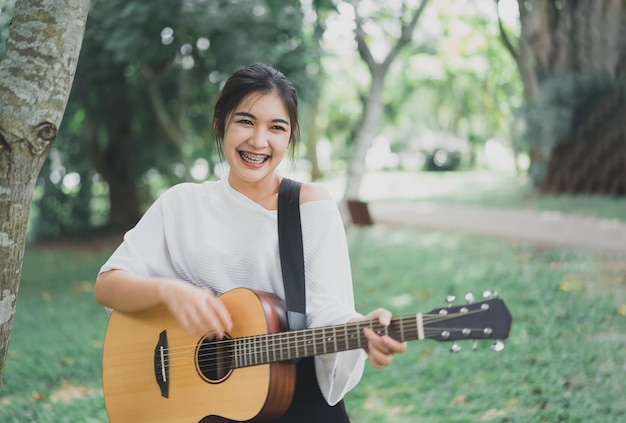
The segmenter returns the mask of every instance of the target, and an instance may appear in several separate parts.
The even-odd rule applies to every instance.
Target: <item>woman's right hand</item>
[[[111,270],[98,275],[94,289],[94,295],[97,302],[112,309],[124,312],[135,312],[164,304],[187,332],[196,337],[209,336],[220,339],[224,336],[225,332],[232,330],[232,320],[230,314],[221,300],[209,290],[200,288],[186,281],[170,278],[161,278],[141,277],[123,270]]]
[[[160,286],[160,295],[163,302],[174,316],[187,332],[196,337],[206,336],[216,339],[222,339],[225,333],[232,330],[232,319],[224,303],[208,289],[203,289],[184,281],[168,279],[170,280],[163,280]]]

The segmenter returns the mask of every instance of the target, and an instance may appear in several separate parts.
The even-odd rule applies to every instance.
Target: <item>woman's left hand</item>
[[[394,339],[387,335],[377,335],[370,327],[365,327],[364,333],[368,340],[368,344],[365,350],[373,367],[379,369],[390,364],[394,354],[403,353],[406,351],[406,342],[401,342]],[[392,314],[387,310],[381,308],[369,313],[366,317],[351,320],[353,321],[378,320],[384,326],[388,326],[391,321]]]

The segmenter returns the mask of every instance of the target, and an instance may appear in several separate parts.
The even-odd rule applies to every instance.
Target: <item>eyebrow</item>
[[[234,115],[239,116],[248,117],[253,119],[257,119],[258,118],[254,115],[250,113],[246,112],[235,112]],[[289,121],[286,120],[281,118],[276,118],[271,120],[271,122],[280,123],[282,123],[286,125],[290,125]]]

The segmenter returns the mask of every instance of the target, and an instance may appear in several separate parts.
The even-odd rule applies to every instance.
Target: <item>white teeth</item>
[[[259,155],[248,153],[249,152],[240,151],[239,153],[242,158],[248,162],[255,164],[260,164],[267,160],[269,156],[263,155]]]

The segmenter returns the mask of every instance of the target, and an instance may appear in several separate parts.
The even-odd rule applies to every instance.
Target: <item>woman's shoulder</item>
[[[215,195],[216,191],[220,189],[218,181],[206,181],[201,183],[195,182],[182,182],[172,186],[159,195],[159,200],[168,204],[187,204],[195,199],[200,201],[208,195]]]
[[[182,182],[174,185],[168,188],[163,194],[172,195],[183,195],[191,193],[196,193],[210,191],[217,189],[219,185],[219,181],[205,181],[203,182]]]
[[[303,204],[315,201],[333,200],[333,198],[327,189],[327,188],[320,184],[316,183],[303,183],[301,187],[300,196],[300,203]]]

